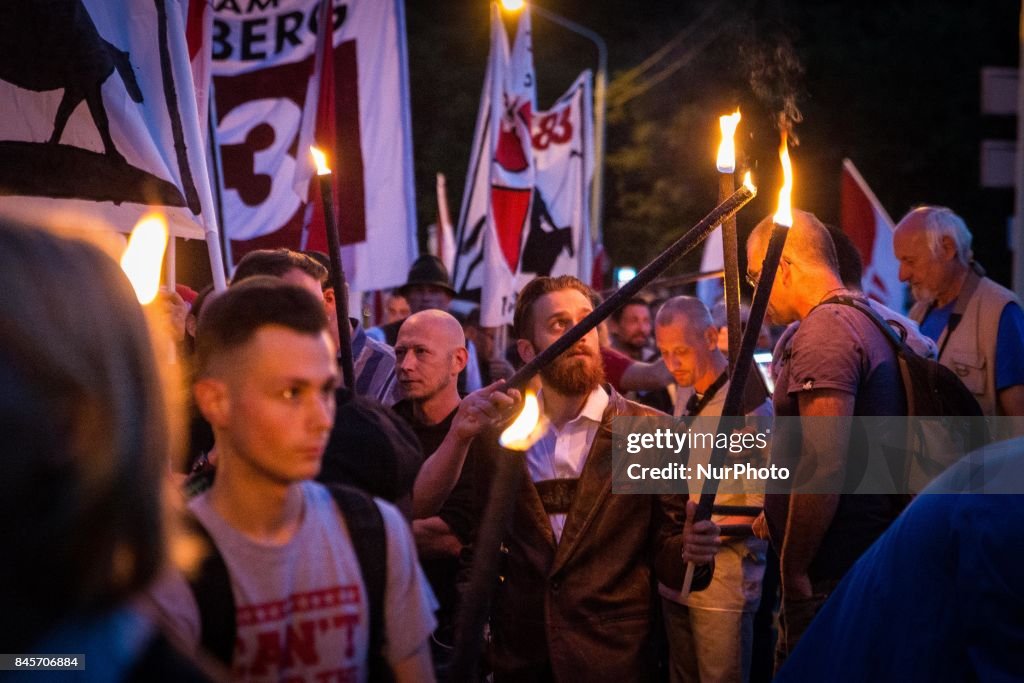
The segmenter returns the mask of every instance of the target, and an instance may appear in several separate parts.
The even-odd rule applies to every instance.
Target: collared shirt
[[[396,363],[394,352],[392,348],[369,337],[361,324],[355,323],[352,335],[353,368],[355,379],[355,394],[377,400],[387,407],[398,401],[395,367]]]
[[[582,472],[595,436],[609,402],[609,394],[599,386],[591,392],[579,414],[560,429],[551,424],[544,435],[527,450],[527,467],[532,480],[536,482],[552,479],[579,478]],[[566,514],[551,514],[549,517],[556,540],[559,540],[566,520]],[[543,390],[538,397],[543,404]]]

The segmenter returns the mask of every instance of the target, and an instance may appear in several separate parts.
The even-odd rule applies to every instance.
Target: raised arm
[[[435,452],[429,456],[422,466],[414,484],[413,493],[413,515],[415,519],[430,517],[436,514],[454,487],[462,470],[472,440],[486,429],[497,425],[507,419],[519,401],[519,391],[505,390],[503,381],[498,381],[468,395],[460,404],[447,435]]]

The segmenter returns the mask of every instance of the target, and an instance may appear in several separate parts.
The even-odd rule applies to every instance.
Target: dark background
[[[1010,282],[1007,222],[1013,210],[1012,190],[979,187],[980,141],[986,138],[1014,139],[1016,119],[980,114],[980,67],[1017,65],[1019,3],[1000,0],[979,3],[910,1],[893,3],[813,2],[545,0],[541,6],[594,29],[608,41],[610,78],[604,230],[606,247],[615,265],[641,266],[715,206],[718,188],[713,161],[719,137],[717,117],[740,105],[743,116],[737,140],[740,157],[754,172],[761,194],[739,216],[741,236],[773,210],[779,185],[777,112],[794,102],[804,119],[793,127],[800,144],[791,150],[795,169],[794,205],[814,212],[826,222],[838,222],[840,165],[844,157],[851,158],[894,220],[919,203],[944,203],[962,215],[974,233],[976,256],[1000,282]],[[488,3],[484,0],[442,2],[413,0],[406,3],[419,226],[425,226],[436,219],[435,171],[445,172],[453,220],[457,220],[488,50]],[[569,86],[581,69],[596,66],[596,51],[588,41],[534,14],[533,41],[539,108],[546,108]],[[674,63],[677,69],[642,93],[623,101],[637,83],[626,72],[688,28],[681,42],[647,77]],[[673,268],[676,273],[697,269],[699,253]],[[515,18],[506,19],[511,41]]]
[[[894,3],[727,0],[542,0],[541,6],[597,31],[608,43],[610,77],[605,196],[604,243],[614,265],[642,266],[718,203],[714,159],[719,138],[718,117],[740,106],[743,117],[737,137],[740,165],[752,169],[761,194],[737,217],[742,239],[761,217],[773,212],[780,182],[778,112],[795,105],[804,119],[792,126],[800,145],[791,149],[795,171],[794,205],[813,212],[826,222],[838,223],[841,159],[850,157],[894,220],[921,202],[948,205],[963,216],[974,234],[976,257],[1000,283],[1010,284],[1011,264],[1007,227],[1013,211],[1013,190],[979,187],[980,140],[1016,138],[1016,119],[980,114],[980,69],[984,66],[1018,66],[1018,1],[946,2],[915,0]],[[489,47],[488,0],[406,0],[406,11],[419,239],[425,250],[426,228],[436,217],[435,172],[446,173],[451,214],[457,222]],[[533,14],[533,41],[539,108],[548,108],[583,69],[597,67],[593,43]],[[179,278],[190,284],[209,282],[204,245],[195,242],[179,247]],[[630,71],[675,38],[681,38],[651,69],[635,79]],[[697,270],[700,256],[697,252],[674,266],[669,275]],[[516,17],[505,20],[512,40]]]

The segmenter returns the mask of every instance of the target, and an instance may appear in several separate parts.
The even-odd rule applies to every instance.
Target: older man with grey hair
[[[919,323],[921,332],[938,343],[940,362],[955,372],[978,401],[986,415],[1024,415],[1024,313],[1015,294],[988,278],[973,259],[972,236],[963,220],[947,207],[923,206],[910,212],[897,224],[894,234],[894,252],[900,262],[899,279],[910,283],[916,302],[909,315]]]

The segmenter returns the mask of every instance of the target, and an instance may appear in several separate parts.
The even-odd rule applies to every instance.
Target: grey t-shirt
[[[236,608],[237,635],[232,664],[232,678],[245,681],[320,680],[366,681],[366,659],[369,638],[367,596],[347,528],[329,491],[318,483],[302,482],[303,516],[299,529],[285,545],[272,545],[256,542],[235,530],[210,506],[207,493],[190,501],[189,508],[212,536],[229,570]],[[407,524],[395,507],[376,499],[386,527],[388,575],[385,590],[385,656],[393,664],[409,657],[421,646],[435,627],[434,611],[436,604],[416,559],[415,547]],[[200,633],[198,606],[182,574],[170,569],[148,593],[168,628],[187,645],[198,648]]]
[[[838,304],[824,304],[813,309],[792,335],[782,339],[774,354],[778,370],[773,402],[777,417],[799,415],[799,394],[828,388],[851,394],[855,397],[854,416],[906,415],[906,403],[896,357],[891,345],[865,314],[849,306]],[[837,581],[867,547],[883,532],[899,512],[902,499],[879,495],[842,495],[834,518],[810,567],[811,581]],[[773,436],[772,462],[796,472],[798,464],[805,472],[810,464],[825,473],[835,466],[843,467],[857,453],[858,443],[843,444],[843,462],[805,462],[809,454],[802,451],[800,441],[777,429]],[[783,537],[788,510],[788,497],[769,494],[766,498],[766,513],[774,541]],[[821,456],[826,457],[831,449],[823,447]]]

